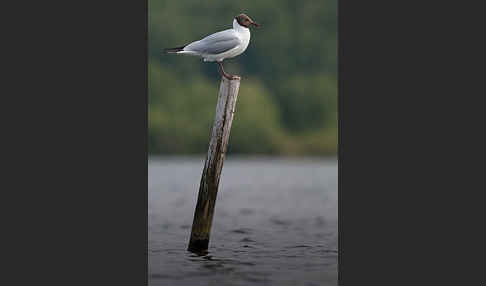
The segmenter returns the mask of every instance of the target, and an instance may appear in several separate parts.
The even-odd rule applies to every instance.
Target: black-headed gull
[[[230,80],[239,78],[239,77],[226,73],[223,68],[222,61],[228,58],[232,58],[241,54],[247,49],[250,39],[250,32],[249,27],[253,26],[257,27],[260,26],[245,14],[240,14],[233,19],[233,29],[229,29],[212,34],[198,41],[196,41],[180,47],[172,48],[164,50],[168,53],[185,54],[198,56],[202,57],[205,62],[207,61],[212,62],[216,61],[220,67],[222,75]]]

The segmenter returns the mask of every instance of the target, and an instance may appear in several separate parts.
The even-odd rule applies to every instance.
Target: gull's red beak
[[[252,21],[251,24],[252,25],[256,27],[257,27],[261,26],[255,22]]]

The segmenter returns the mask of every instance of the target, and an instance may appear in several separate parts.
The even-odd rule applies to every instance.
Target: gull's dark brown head
[[[259,24],[255,23],[252,19],[245,14],[242,13],[235,17],[239,25],[249,28],[251,26],[259,27]]]

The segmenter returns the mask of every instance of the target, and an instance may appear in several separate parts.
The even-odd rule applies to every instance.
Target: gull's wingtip
[[[182,51],[183,51],[183,50],[185,46],[180,46],[182,47],[168,48],[164,49],[163,52],[166,53],[176,53]]]

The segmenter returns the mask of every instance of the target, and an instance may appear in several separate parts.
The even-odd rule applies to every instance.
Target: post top
[[[234,78],[232,79],[231,80],[223,76],[222,75],[222,80],[225,81],[231,81],[229,82],[234,81],[240,81],[241,79],[241,77],[237,75],[234,75]]]

